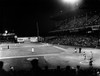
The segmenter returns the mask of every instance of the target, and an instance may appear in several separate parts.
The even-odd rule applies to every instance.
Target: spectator
[[[10,76],[10,74],[6,72],[3,68],[3,64],[4,64],[1,60],[0,63],[0,76]]]

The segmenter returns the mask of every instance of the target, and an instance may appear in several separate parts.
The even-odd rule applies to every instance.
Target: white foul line
[[[68,50],[57,46],[52,46],[54,47],[61,50],[66,51]]]

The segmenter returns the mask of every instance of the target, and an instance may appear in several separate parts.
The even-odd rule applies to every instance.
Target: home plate
[[[81,61],[80,63],[85,65],[89,64],[89,60],[83,60],[85,61]]]

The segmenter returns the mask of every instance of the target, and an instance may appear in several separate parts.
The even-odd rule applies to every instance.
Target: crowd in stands
[[[15,36],[0,36],[0,42],[3,43],[8,43],[6,42],[10,43],[14,43],[18,41],[13,37]]]
[[[66,19],[62,21],[60,21],[62,22],[58,24],[60,25],[56,25],[60,27],[56,27],[60,30],[69,29],[75,28],[86,27],[91,26],[100,25],[100,17],[97,13],[96,15],[91,15],[93,16],[87,15],[81,16],[79,17],[75,16],[72,18],[68,20],[69,19]]]
[[[49,69],[48,66],[45,66],[45,69],[41,69],[38,65],[38,60],[33,60],[31,61],[32,69],[28,70],[30,71],[20,70],[15,70],[14,68],[8,71],[5,71],[3,68],[3,63],[4,62],[0,61],[0,76],[100,76],[100,69],[98,68],[93,67],[91,66],[87,68],[83,68],[78,65],[76,67],[72,67],[67,65],[65,68],[61,68],[60,66],[56,66],[58,67],[54,69]]]
[[[56,44],[67,45],[75,46],[88,47],[94,47],[98,46],[98,38],[92,36],[86,37],[88,36],[81,36],[71,35],[69,36],[57,36],[53,38],[48,39],[45,41],[52,44]]]

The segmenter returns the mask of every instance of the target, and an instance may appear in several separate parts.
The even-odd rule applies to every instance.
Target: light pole
[[[39,31],[38,20],[36,23],[37,32],[37,36],[38,42],[40,38],[39,37]]]
[[[38,22],[36,22],[37,32],[37,37],[39,37],[39,29]]]

